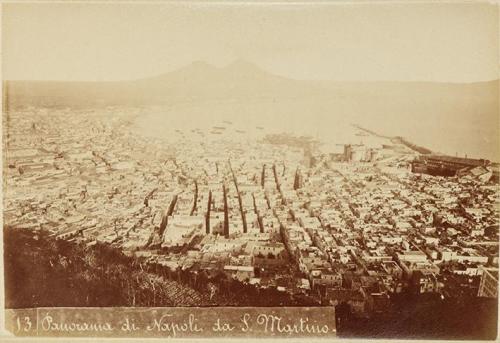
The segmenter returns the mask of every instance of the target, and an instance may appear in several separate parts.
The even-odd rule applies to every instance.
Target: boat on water
[[[213,126],[213,129],[216,130],[225,130],[226,128],[227,127],[219,126]]]
[[[230,121],[224,121],[222,122],[230,125],[233,123]]]
[[[265,129],[264,128],[260,126],[256,126],[257,129],[261,130]]]

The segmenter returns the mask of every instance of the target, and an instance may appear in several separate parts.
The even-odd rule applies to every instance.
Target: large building
[[[478,294],[479,297],[485,297],[498,298],[498,268],[489,268],[481,267],[482,273]]]
[[[373,149],[369,148],[362,144],[345,144],[344,147],[344,161],[349,162],[368,162],[372,161],[374,153]]]
[[[421,155],[412,162],[412,172],[417,173],[423,173],[432,175],[447,176],[456,176],[461,171],[481,166],[485,167],[489,165],[490,161],[483,159],[478,159],[464,158],[441,155]]]

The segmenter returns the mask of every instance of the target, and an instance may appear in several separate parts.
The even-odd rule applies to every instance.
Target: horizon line
[[[2,82],[47,82],[70,83],[107,83],[138,82],[163,76],[183,70],[197,64],[201,64],[213,69],[221,71],[237,64],[246,64],[270,75],[296,81],[336,82],[345,83],[405,83],[425,83],[448,84],[470,84],[495,82],[500,80],[500,76],[495,78],[472,81],[454,81],[438,80],[420,79],[410,80],[382,79],[368,79],[364,80],[356,79],[330,79],[308,78],[298,78],[273,72],[266,69],[253,62],[238,58],[222,66],[218,66],[202,60],[195,60],[171,70],[149,75],[127,79],[65,79],[20,79],[14,78],[8,79],[2,78]]]

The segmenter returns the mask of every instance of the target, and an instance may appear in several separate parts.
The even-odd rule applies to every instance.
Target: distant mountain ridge
[[[424,82],[352,82],[297,80],[271,74],[248,62],[237,61],[227,66],[219,68],[203,62],[194,62],[180,69],[156,76],[131,81],[103,82],[19,81],[4,81],[4,110],[25,106],[85,108],[98,108],[102,106],[135,106],[160,105],[171,109],[175,107],[174,117],[187,118],[188,111],[192,121],[199,116],[241,118],[250,118],[278,127],[287,123],[289,130],[307,127],[310,133],[319,131],[326,136],[337,122],[345,121],[357,123],[388,136],[402,136],[417,144],[436,151],[497,160],[499,155],[499,81],[460,84]]]
[[[377,96],[404,95],[410,91],[418,96],[430,96],[445,89],[454,93],[468,92],[472,96],[493,96],[498,89],[498,80],[494,81],[468,84],[437,83],[427,82],[352,82],[297,80],[271,74],[244,60],[238,60],[220,69],[205,62],[197,61],[179,69],[156,76],[129,81],[107,81],[103,82],[79,81],[4,81],[4,100],[14,107],[26,105],[43,106],[81,106],[170,104],[179,101],[196,99],[201,100],[262,97],[276,98],[337,96],[339,91],[344,96],[361,96],[366,97]]]

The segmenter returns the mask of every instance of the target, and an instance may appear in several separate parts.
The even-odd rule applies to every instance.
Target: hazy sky
[[[3,4],[2,29],[3,79],[100,80],[134,79],[170,71],[195,61],[201,60],[221,67],[236,59],[248,60],[273,73],[300,79],[433,81],[470,82],[498,79],[499,57],[499,6],[485,3],[413,3],[409,4],[383,3],[330,4],[300,5],[226,4],[212,5],[196,3],[144,4],[49,4],[19,4]]]

